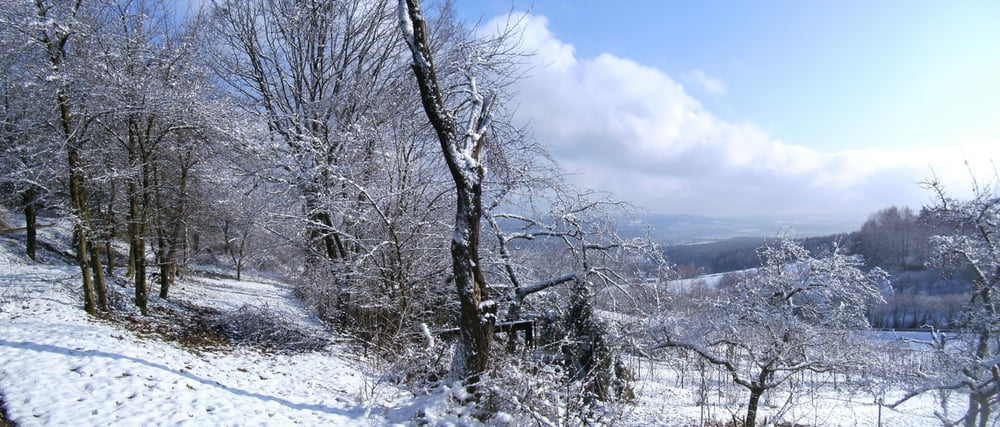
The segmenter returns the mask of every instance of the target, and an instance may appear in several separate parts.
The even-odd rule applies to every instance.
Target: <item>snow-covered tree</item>
[[[219,46],[215,56],[217,74],[244,99],[247,107],[266,121],[275,163],[287,181],[303,195],[308,237],[313,245],[309,255],[350,265],[358,251],[354,239],[365,232],[355,225],[357,204],[367,204],[365,193],[385,151],[379,136],[387,132],[386,122],[395,118],[401,101],[395,93],[402,63],[397,60],[402,44],[392,35],[393,11],[386,0],[371,2],[301,2],[281,0],[256,0],[252,1],[214,1],[213,11]]]
[[[290,195],[297,197],[300,214],[291,219],[302,229],[295,237],[304,251],[302,295],[328,320],[374,344],[389,343],[417,317],[447,318],[438,305],[436,285],[444,279],[444,210],[451,200],[440,158],[433,155],[434,142],[426,122],[418,119],[419,97],[416,87],[409,83],[404,43],[397,34],[395,3],[387,0],[364,2],[303,2],[284,0],[227,1],[212,1],[216,73],[266,127],[254,149],[260,161],[254,174],[271,185],[285,185]]]
[[[460,305],[460,369],[457,373],[473,391],[489,366],[489,356],[496,317],[496,302],[490,298],[486,281],[480,262],[479,248],[483,210],[482,200],[485,171],[481,158],[494,115],[495,92],[485,92],[480,88],[473,70],[474,63],[465,63],[469,71],[460,89],[450,91],[443,88],[434,64],[431,38],[418,0],[399,0],[399,27],[412,55],[412,67],[421,95],[424,111],[435,130],[446,163],[455,185],[455,207],[453,235],[451,241],[452,271]]]
[[[500,316],[507,322],[544,317],[535,333],[534,345],[562,355],[564,382],[579,385],[583,392],[578,396],[566,396],[581,407],[593,406],[601,402],[624,401],[629,397],[628,375],[618,353],[622,335],[614,323],[601,316],[600,311],[633,312],[640,308],[633,304],[637,287],[646,277],[661,274],[667,265],[658,246],[645,237],[625,237],[619,233],[619,223],[630,217],[631,206],[608,199],[604,195],[582,192],[558,181],[558,175],[541,181],[545,184],[521,187],[501,205],[488,206],[487,217],[494,239],[487,240],[483,263],[498,295]],[[508,352],[515,349],[515,335],[508,337]]]
[[[107,309],[107,303],[101,258],[92,238],[93,222],[91,218],[85,156],[95,109],[86,103],[87,92],[94,88],[86,84],[84,76],[88,65],[81,46],[93,32],[87,19],[90,5],[82,1],[64,2],[37,0],[34,4],[34,14],[29,24],[31,44],[44,59],[44,67],[36,67],[39,73],[35,75],[39,99],[48,99],[50,110],[43,135],[60,147],[66,163],[70,211],[74,219],[74,243],[83,283],[84,308],[93,315],[99,309]]]
[[[91,312],[107,309],[102,257],[106,252],[108,272],[113,273],[112,240],[118,237],[118,216],[126,217],[133,262],[129,274],[136,284],[136,303],[144,313],[147,290],[146,253],[149,241],[154,241],[162,295],[166,297],[183,251],[191,195],[188,189],[205,173],[196,166],[209,157],[208,143],[217,148],[224,146],[231,109],[221,99],[201,60],[200,17],[176,14],[170,0],[72,1],[38,1],[5,3],[1,11],[5,34],[3,43],[16,43],[17,47],[2,54],[4,103],[3,162],[12,168],[0,181],[16,189],[28,214],[29,244],[31,240],[32,213],[46,194],[69,194],[67,206],[48,206],[67,209],[77,223],[74,243],[82,273],[85,308]],[[67,190],[57,191],[51,183],[62,179]],[[27,156],[41,159],[26,163]],[[42,160],[62,159],[59,164]]]
[[[946,342],[940,333],[929,343],[938,354],[942,364],[919,374],[924,380],[923,384],[912,391],[906,398],[931,390],[962,390],[968,393],[968,405],[963,417],[949,420],[947,414],[938,414],[942,421],[949,424],[961,423],[967,426],[985,426],[996,422],[997,408],[1000,403],[1000,349],[997,332],[1000,328],[1000,207],[1000,193],[997,186],[1000,182],[995,170],[992,179],[983,185],[974,179],[972,197],[966,201],[950,197],[938,180],[927,184],[936,197],[936,203],[928,209],[929,215],[940,224],[952,227],[951,233],[930,237],[930,265],[947,274],[962,274],[970,279],[972,288],[959,320],[955,325],[959,333]]]
[[[535,195],[529,206],[508,202],[501,206],[490,206],[488,220],[496,239],[490,263],[498,264],[498,279],[511,289],[509,313],[516,317],[529,296],[578,279],[594,283],[595,291],[607,289],[622,290],[642,281],[648,276],[659,276],[668,265],[658,246],[646,236],[628,237],[619,232],[620,223],[631,217],[632,206],[608,198],[604,195],[577,191],[570,185],[558,184],[545,195]],[[609,292],[605,302],[608,309],[628,311],[633,308],[624,303],[619,308],[613,298],[630,298],[620,292]],[[545,210],[530,212],[531,204],[545,206]]]
[[[921,266],[926,259],[927,253],[927,241],[929,225],[919,223],[919,217],[909,208],[900,208],[893,206],[871,215],[858,232],[858,246],[854,251],[864,255],[868,266],[878,266],[888,269],[896,269],[917,267]]]
[[[858,332],[868,328],[865,312],[873,303],[881,300],[879,288],[886,277],[878,268],[866,274],[860,269],[859,260],[836,251],[826,257],[815,257],[794,241],[784,238],[758,249],[763,265],[753,273],[743,275],[737,283],[720,294],[718,299],[702,302],[703,306],[688,316],[670,318],[662,326],[653,329],[654,349],[679,348],[694,352],[709,362],[725,369],[734,382],[749,391],[745,424],[755,426],[760,399],[765,392],[781,385],[802,372],[831,372],[846,369],[861,362],[852,358],[851,344]]]
[[[441,43],[444,28],[429,26],[418,1],[399,1],[400,28],[411,53],[413,70],[425,113],[433,127],[455,189],[454,228],[451,233],[452,270],[460,307],[460,345],[458,373],[473,390],[488,367],[495,323],[502,316],[509,321],[523,320],[526,306],[534,306],[538,312],[553,311],[588,313],[613,298],[614,292],[644,279],[638,265],[645,261],[662,258],[658,248],[647,239],[631,239],[620,236],[616,226],[627,206],[565,185],[544,152],[525,137],[526,131],[511,126],[505,106],[507,86],[519,76],[513,65],[518,63],[516,21],[493,36]],[[571,378],[595,387],[587,399],[610,399],[625,387],[612,385],[615,367],[605,339],[610,337],[598,315],[573,320],[568,313],[563,330],[570,365],[578,366]],[[544,293],[571,297],[533,300],[529,297]],[[507,350],[515,347],[511,338]]]
[[[65,164],[56,141],[40,132],[47,124],[46,118],[50,115],[45,103],[38,101],[39,76],[43,75],[46,62],[44,54],[31,43],[34,32],[30,23],[35,21],[31,3],[20,1],[5,1],[0,4],[0,171],[0,203],[23,212],[25,221],[26,253],[32,259],[36,258],[37,238],[37,212],[48,204],[57,205]]]

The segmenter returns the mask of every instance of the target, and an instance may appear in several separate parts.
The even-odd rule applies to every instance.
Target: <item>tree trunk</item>
[[[974,390],[969,397],[969,404],[964,423],[965,427],[984,427],[987,425],[990,411],[990,394],[984,394]],[[977,343],[975,355],[980,360],[984,360],[989,357],[990,347],[990,343],[993,337],[989,330],[985,330],[980,332],[977,338]],[[982,303],[989,308],[989,294],[986,288],[980,292]],[[973,378],[974,383],[977,380]]]
[[[745,422],[745,427],[755,427],[760,398],[765,390],[763,387],[750,387],[750,396],[748,404]]]
[[[77,261],[80,268],[84,293],[84,308],[91,316],[96,314],[95,292],[91,275],[91,260],[88,256],[88,244],[86,220],[86,200],[83,185],[83,178],[79,168],[79,153],[74,149],[70,149],[68,155],[68,161],[70,169],[70,191],[72,202],[72,208],[76,221],[74,225],[74,239],[77,249]]]
[[[109,238],[105,243],[105,248],[104,252],[106,265],[105,266],[105,271],[107,276],[111,276],[114,274],[115,260],[114,249],[112,243],[113,238],[114,234],[111,234],[112,238]]]
[[[974,395],[969,395],[969,401],[968,408],[964,422],[964,427],[977,427],[977,422],[976,422],[979,411],[979,403],[977,397]]]
[[[83,309],[92,315],[97,314],[97,306],[94,296],[94,284],[91,280],[90,273],[90,260],[87,256],[87,232],[78,213],[76,215],[76,224],[73,225],[73,239],[76,244],[76,259],[77,263],[80,267],[80,275],[83,280]],[[79,200],[83,198],[83,184],[79,182],[83,179],[71,172],[70,175],[70,194],[73,201],[73,213],[79,212],[79,205],[86,203]],[[70,159],[75,157],[77,151],[71,151]],[[74,164],[72,159],[69,164]]]
[[[762,369],[757,378],[756,381],[752,381],[749,388],[750,392],[745,423],[745,427],[755,427],[757,415],[760,399],[762,395],[767,389],[765,385],[767,380],[774,373],[769,364]]]
[[[80,268],[84,293],[84,308],[90,314],[96,314],[95,297],[91,274],[91,261],[88,257],[88,231],[90,227],[83,172],[80,155],[83,143],[81,137],[82,129],[77,128],[79,123],[73,113],[70,99],[66,87],[58,87],[54,93],[59,116],[59,123],[65,142],[69,189],[72,213],[75,218],[74,231],[74,238],[77,249],[77,261]],[[53,72],[61,72],[64,68],[64,61],[67,55],[66,46],[69,39],[74,32],[60,30],[58,24],[49,18],[49,9],[42,1],[37,1],[35,5],[39,21],[45,24],[40,29],[37,40],[44,45]],[[75,18],[82,2],[76,2],[71,7],[70,16]]]
[[[133,180],[128,183],[129,203],[128,225],[130,240],[130,269],[135,285],[135,302],[143,315],[148,314],[147,304],[148,294],[146,279],[146,264],[144,232],[144,221],[141,214],[138,185]]]
[[[982,395],[978,396],[980,400],[979,423],[979,427],[987,427],[990,418],[991,410],[991,406],[990,402],[989,395]]]
[[[115,259],[114,258],[114,249],[112,244],[117,234],[117,224],[114,213],[115,198],[117,193],[116,186],[112,184],[109,201],[107,207],[107,215],[108,227],[107,238],[105,241],[105,251],[106,275],[110,276],[114,274]]]
[[[182,245],[184,241],[182,234],[186,207],[188,178],[191,165],[191,153],[188,152],[180,171],[177,197],[170,221],[170,231],[162,230],[166,235],[161,240],[161,257],[160,298],[167,299],[169,294],[169,290],[176,278],[179,268],[179,256],[183,249]],[[166,208],[158,194],[158,204],[161,210]],[[157,186],[161,190],[163,186]]]
[[[30,188],[22,194],[24,209],[23,209],[26,227],[26,245],[25,247],[26,253],[31,260],[36,260],[37,236],[37,205],[36,200],[37,196],[37,192],[34,188]]]
[[[91,245],[90,249],[90,253],[92,265],[92,269],[94,276],[94,287],[97,299],[97,305],[98,309],[105,312],[109,311],[106,282],[105,280],[104,271],[101,265],[101,251],[99,245]]]
[[[245,250],[248,238],[248,230],[244,229],[240,232],[238,237],[234,235],[235,229],[231,234],[231,222],[224,219],[222,229],[226,252],[234,263],[236,271],[236,281],[241,280],[241,277],[244,260]],[[235,243],[239,237],[239,242],[238,247]]]
[[[130,237],[130,252],[134,258],[135,303],[139,308],[142,315],[148,315],[148,292],[146,250],[146,234],[149,225],[148,218],[148,213],[151,206],[152,176],[152,154],[147,140],[148,130],[142,130],[141,119],[131,114],[128,119],[128,159],[130,164],[138,163],[140,170],[140,177],[129,177],[127,185],[129,204],[129,213],[128,217]]]
[[[132,278],[135,276],[136,266],[136,261],[137,256],[132,244],[130,240],[129,252],[128,253],[127,269],[124,277]],[[130,234],[131,237],[131,231]]]
[[[985,427],[988,425],[991,412],[990,399],[989,394],[973,393],[969,397],[969,403],[967,412],[963,422],[964,427]]]
[[[67,151],[67,162],[69,170],[69,187],[73,213],[76,219],[74,227],[74,237],[77,248],[77,260],[81,270],[84,292],[84,307],[88,314],[95,315],[96,311],[95,291],[92,279],[92,261],[88,256],[89,239],[87,234],[90,227],[89,214],[79,150],[80,141],[75,137],[72,127],[72,116],[70,112],[69,97],[61,90],[58,94],[62,126],[64,132],[70,140]]]
[[[166,300],[168,297],[169,289],[173,282],[176,266],[175,264],[167,261],[161,263],[160,270],[160,287],[159,298]]]
[[[456,288],[459,296],[461,310],[460,327],[463,339],[464,365],[467,382],[474,390],[480,379],[480,374],[488,369],[490,343],[493,337],[495,306],[486,303],[488,298],[485,279],[480,268],[478,249],[480,230],[481,206],[480,202],[481,188],[478,183],[470,187],[457,186],[458,200],[456,211],[454,237],[451,243],[451,249]]]
[[[321,246],[323,255],[326,261],[349,261],[348,253],[339,234],[334,231],[333,223],[331,215],[325,211],[321,211],[317,203],[307,203],[307,209],[310,209],[309,216],[308,233],[310,237],[310,241]],[[311,200],[315,196],[306,196]]]
[[[480,161],[481,150],[490,117],[490,100],[485,102],[475,87],[474,80],[470,81],[470,115],[469,128],[460,131],[457,117],[446,106],[432,61],[431,44],[418,0],[399,0],[400,28],[412,55],[412,67],[420,92],[424,111],[434,129],[456,188],[456,212],[451,244],[451,252],[454,278],[460,305],[460,318],[462,370],[458,374],[464,377],[466,386],[476,400],[480,399],[478,384],[488,367],[490,345],[493,337],[496,306],[488,297],[485,278],[480,267],[479,248],[480,224],[482,213],[482,186],[485,170]]]

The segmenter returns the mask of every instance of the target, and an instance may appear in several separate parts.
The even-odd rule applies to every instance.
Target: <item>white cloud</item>
[[[684,79],[689,83],[697,86],[710,94],[719,95],[726,93],[727,89],[726,85],[724,81],[715,77],[709,75],[700,69],[695,69],[695,70],[685,74]]]
[[[577,57],[574,47],[557,39],[548,29],[546,17],[525,15],[520,24],[524,25],[523,48],[533,53],[528,77],[518,83],[518,120],[531,125],[536,136],[551,147],[554,156],[583,186],[615,192],[618,197],[663,213],[693,213],[719,216],[844,214],[859,217],[891,204],[916,205],[927,200],[916,182],[929,175],[927,159],[942,160],[941,153],[897,153],[872,150],[825,153],[800,145],[786,143],[750,122],[730,123],[713,115],[680,83],[661,70],[609,54],[588,58]],[[724,93],[726,84],[697,69],[683,79],[713,94]],[[507,18],[498,18],[492,25],[504,23]]]

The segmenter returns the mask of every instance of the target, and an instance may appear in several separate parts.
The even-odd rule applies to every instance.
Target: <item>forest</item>
[[[700,422],[754,426],[776,420],[804,396],[848,384],[867,391],[880,413],[948,394],[925,414],[947,425],[989,426],[1000,417],[1000,316],[993,292],[1000,287],[1000,250],[997,239],[1000,202],[995,179],[973,183],[973,197],[958,201],[932,179],[924,184],[935,202],[918,211],[894,206],[876,213],[854,233],[801,239],[789,236],[667,248],[634,223],[641,208],[571,183],[529,129],[514,125],[512,83],[519,78],[518,22],[487,36],[456,17],[449,2],[391,1],[214,0],[200,4],[168,0],[0,0],[0,238],[39,266],[61,261],[74,266],[73,291],[85,316],[192,346],[244,339],[267,327],[272,351],[316,351],[326,345],[287,330],[266,307],[232,314],[223,322],[195,301],[175,302],[176,291],[206,277],[233,279],[267,276],[289,284],[306,310],[357,357],[394,374],[392,382],[442,397],[459,423],[563,425],[629,423],[628,407],[641,400],[642,363],[669,367],[681,388],[699,388],[698,407],[708,405],[711,386],[740,396],[718,404],[730,408],[728,419]],[[927,332],[929,338],[898,341],[871,338],[875,329]],[[708,274],[721,276],[677,293],[667,284]],[[68,220],[65,242],[40,236]],[[0,292],[0,308],[14,299]]]

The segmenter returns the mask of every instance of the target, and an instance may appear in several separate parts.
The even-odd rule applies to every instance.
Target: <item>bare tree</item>
[[[300,2],[285,0],[213,1],[212,6],[217,48],[214,55],[217,73],[242,100],[245,108],[267,124],[254,148],[258,153],[257,171],[245,170],[272,186],[285,186],[299,215],[280,217],[300,228],[294,239],[304,251],[305,282],[300,289],[306,300],[320,312],[321,317],[374,344],[389,343],[417,317],[448,318],[448,313],[440,309],[433,283],[443,280],[442,252],[447,250],[440,238],[445,225],[441,214],[451,200],[440,159],[427,148],[434,146],[427,124],[413,117],[420,105],[417,89],[407,80],[404,42],[397,36],[395,3],[385,0],[366,2]]]
[[[101,34],[88,42],[89,56],[94,65],[88,74],[93,86],[100,89],[90,100],[104,109],[94,116],[94,139],[108,164],[102,166],[110,181],[107,220],[114,222],[113,191],[120,181],[125,191],[127,230],[130,263],[128,274],[135,283],[135,303],[145,315],[148,311],[148,281],[147,248],[152,240],[158,273],[161,298],[167,298],[170,286],[178,272],[178,263],[183,247],[187,208],[191,203],[188,189],[199,171],[196,166],[208,157],[207,140],[224,138],[229,109],[214,100],[222,98],[210,82],[208,70],[201,64],[198,40],[204,27],[199,15],[178,23],[170,8],[172,3],[165,0],[124,0],[103,3],[92,11],[91,24]]]
[[[544,331],[537,331],[534,345],[547,346],[561,354],[566,383],[579,385],[581,392],[575,396],[566,396],[571,405],[586,408],[601,402],[627,401],[631,398],[630,377],[619,354],[621,342],[614,338],[624,336],[613,325],[594,313],[597,308],[620,313],[634,313],[641,309],[635,296],[645,277],[662,275],[667,265],[658,246],[647,237],[625,237],[618,233],[618,224],[630,217],[631,207],[627,204],[607,199],[602,195],[580,192],[567,185],[555,185],[545,191],[536,189],[532,197],[549,196],[543,204],[541,198],[527,205],[543,205],[549,208],[543,213],[498,213],[499,206],[490,206],[487,218],[495,237],[495,246],[484,263],[493,267],[494,287],[501,292],[500,308],[507,322],[528,321],[542,313],[561,313],[558,319],[546,316]],[[515,336],[508,331],[508,352],[515,350]],[[513,211],[524,209],[509,201],[504,206]]]
[[[482,162],[482,154],[495,114],[496,88],[484,92],[479,85],[475,61],[470,58],[453,58],[460,61],[461,79],[445,90],[434,63],[433,43],[419,2],[415,0],[399,0],[399,26],[412,56],[412,69],[419,87],[424,111],[435,131],[442,153],[455,186],[455,204],[454,225],[451,246],[452,271],[460,306],[460,321],[461,347],[458,357],[461,362],[459,375],[464,379],[467,386],[474,391],[489,365],[489,355],[496,318],[496,302],[491,299],[481,264],[479,249],[483,211],[483,185],[486,171]]]
[[[912,397],[931,390],[963,390],[968,393],[968,404],[965,414],[957,420],[950,420],[943,414],[937,414],[947,424],[963,424],[967,426],[985,426],[996,421],[996,409],[1000,401],[1000,349],[997,345],[997,332],[1000,328],[1000,309],[997,298],[1000,287],[1000,194],[998,190],[998,176],[995,170],[991,179],[983,185],[973,177],[973,190],[971,200],[958,200],[950,197],[941,183],[935,180],[925,184],[936,196],[936,204],[927,211],[938,223],[953,226],[951,233],[930,237],[931,250],[929,264],[948,274],[965,274],[971,279],[972,291],[956,324],[961,333],[946,343],[944,335],[936,334],[937,338],[928,342],[943,362],[931,372],[920,372],[925,382],[892,406],[898,405]]]
[[[387,0],[368,2],[298,2],[283,0],[255,0],[251,1],[215,1],[213,9],[220,48],[216,56],[218,74],[235,91],[241,94],[249,108],[264,118],[272,138],[281,145],[271,147],[287,181],[302,193],[309,239],[314,243],[310,256],[350,265],[358,251],[351,240],[364,232],[352,222],[353,214],[340,214],[353,209],[355,203],[368,201],[350,183],[368,186],[380,150],[376,136],[384,131],[384,121],[393,117],[395,80],[400,78],[398,56],[402,46],[392,34],[392,11]]]
[[[72,88],[73,81],[79,78],[83,58],[75,54],[73,43],[83,38],[83,33],[86,28],[82,23],[83,1],[79,0],[71,2],[53,2],[35,0],[35,10],[34,41],[46,55],[51,74],[39,78],[53,83],[50,95],[57,113],[54,121],[61,137],[61,144],[64,148],[68,174],[68,186],[71,202],[71,212],[75,219],[74,240],[83,283],[85,311],[95,315],[98,309],[108,309],[100,257],[95,253],[91,238],[92,225],[87,197],[87,187],[84,166],[83,154],[87,140],[87,131],[93,118],[82,104],[81,88]]]
[[[39,129],[46,129],[46,118],[49,112],[43,103],[35,102],[34,80],[43,72],[39,69],[45,64],[45,57],[29,42],[34,35],[33,29],[25,23],[33,21],[32,5],[26,2],[7,1],[0,4],[0,92],[0,170],[5,171],[0,177],[0,201],[23,212],[25,223],[25,252],[32,259],[36,259],[37,241],[37,213],[46,202],[54,203],[60,186],[59,179],[64,175],[61,169],[59,149],[52,139],[40,134]]]
[[[26,100],[51,99],[51,104],[5,104],[4,141],[23,143],[8,159],[57,151],[66,163],[59,167],[24,167],[3,180],[14,183],[22,197],[29,225],[29,243],[33,243],[33,213],[43,196],[54,192],[47,181],[31,178],[47,168],[52,180],[65,176],[68,187],[70,211],[76,221],[74,242],[83,279],[84,305],[88,312],[108,309],[102,255],[107,252],[107,272],[113,275],[111,242],[116,236],[121,201],[127,202],[128,237],[132,261],[129,275],[135,280],[136,304],[146,313],[147,288],[146,251],[150,237],[155,235],[157,264],[160,268],[160,295],[166,298],[183,246],[189,186],[197,177],[196,163],[206,158],[206,140],[219,138],[227,107],[217,102],[221,98],[199,61],[198,31],[202,28],[198,17],[182,17],[173,13],[169,0],[40,1],[13,3],[3,11],[3,18],[15,24],[6,29],[26,46],[12,55],[14,66],[3,70],[17,71],[18,84],[3,89],[17,87]],[[25,120],[29,111],[35,112],[31,125]]]
[[[927,249],[928,225],[918,223],[918,218],[910,208],[900,208],[893,206],[872,214],[859,231],[859,246],[855,251],[865,255],[866,263],[870,266],[879,266],[889,269],[896,269],[922,266],[927,256]]]
[[[851,359],[850,345],[857,332],[868,327],[865,312],[867,307],[880,300],[879,285],[887,278],[878,268],[867,274],[858,269],[860,261],[836,252],[826,257],[815,258],[794,241],[781,239],[758,250],[764,264],[756,272],[744,276],[715,301],[708,302],[691,317],[673,317],[654,333],[655,344],[650,348],[679,348],[694,352],[709,362],[725,369],[734,382],[749,391],[745,425],[755,426],[760,400],[765,391],[778,387],[802,372],[829,372],[843,370],[859,362]]]
[[[609,199],[604,194],[578,191],[571,186],[547,180],[548,194],[535,194],[532,205],[544,205],[547,209],[542,212],[525,212],[524,207],[515,205],[509,200],[503,203],[497,201],[488,208],[488,220],[495,237],[496,248],[491,251],[493,258],[487,260],[502,267],[502,273],[497,274],[499,280],[505,282],[511,290],[506,314],[513,319],[520,316],[522,306],[530,295],[561,285],[581,281],[592,284],[596,291],[608,289],[605,303],[609,309],[625,311],[635,308],[628,305],[616,306],[615,298],[630,298],[630,293],[624,291],[643,281],[646,276],[658,277],[669,266],[659,248],[648,236],[626,237],[618,232],[620,222],[631,217],[632,207],[626,203]]]

